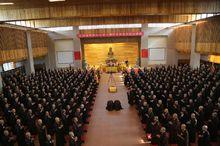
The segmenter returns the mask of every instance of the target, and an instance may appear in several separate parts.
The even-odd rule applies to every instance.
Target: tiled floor
[[[142,139],[145,135],[135,108],[128,105],[126,90],[125,86],[123,84],[122,75],[119,73],[113,75],[115,79],[118,92],[116,93],[108,93],[109,83],[108,85],[109,74],[102,74],[102,75],[98,91],[91,118],[90,122],[88,126],[88,131],[85,137],[85,142],[83,146],[143,146],[148,146],[149,144],[144,143]],[[123,110],[119,111],[115,111],[109,112],[105,109],[107,101],[110,100],[116,100],[116,99],[120,100],[122,104]]]

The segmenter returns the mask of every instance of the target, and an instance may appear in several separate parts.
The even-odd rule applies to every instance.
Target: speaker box
[[[117,90],[116,86],[110,86],[108,90],[110,94],[111,93],[116,93],[117,91]]]

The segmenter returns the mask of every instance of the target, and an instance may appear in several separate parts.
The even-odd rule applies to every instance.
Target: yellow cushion
[[[116,86],[110,86],[108,90],[109,90],[110,93],[116,93],[117,91],[117,90]]]

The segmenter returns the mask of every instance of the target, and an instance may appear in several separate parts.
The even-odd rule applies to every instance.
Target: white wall
[[[201,55],[201,58],[200,59],[204,61],[209,61],[209,55]]]
[[[70,52],[74,52],[74,48],[73,48],[74,46],[73,41],[72,39],[69,39],[65,40],[54,40],[55,45],[55,49],[56,63],[56,67],[59,68],[67,67],[71,66],[69,65],[74,66],[74,64],[68,64],[58,63],[58,59],[57,55],[58,57],[58,52],[66,51]]]
[[[165,60],[163,61],[149,61],[149,59],[148,58],[147,64],[151,66],[160,64],[173,65],[177,64],[177,53],[175,49],[169,49],[172,48],[168,46],[168,38],[171,33],[172,33],[173,29],[174,28],[165,28],[153,27],[149,27],[141,30],[144,31],[144,35],[148,37],[143,38],[148,40],[146,44],[148,45],[148,48],[157,47],[163,47],[168,49],[166,49],[166,53]],[[143,41],[140,43],[143,44]]]
[[[163,48],[165,49],[164,60],[150,60],[149,58],[148,64],[151,65],[166,64],[167,52],[167,36],[149,36],[148,39],[148,49],[159,48]],[[150,53],[149,54],[150,56]]]

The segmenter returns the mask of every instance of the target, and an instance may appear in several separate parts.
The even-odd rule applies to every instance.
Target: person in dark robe
[[[52,127],[53,123],[52,117],[51,117],[49,112],[47,110],[45,113],[44,119],[44,123],[46,126],[48,135],[49,134],[53,134],[53,125]]]
[[[161,122],[164,127],[167,128],[169,127],[169,122],[171,118],[171,116],[170,116],[168,108],[165,108],[164,111],[161,116]]]
[[[8,123],[9,121],[10,126],[14,126],[16,122],[17,115],[16,114],[16,109],[13,108],[11,111],[9,119]]]
[[[44,146],[45,145],[46,137],[46,128],[44,124],[43,126],[43,123],[41,119],[38,119],[37,124],[38,134],[38,138],[40,146]]]
[[[0,144],[2,141],[2,139],[4,135],[4,132],[6,129],[5,123],[3,119],[0,119]]]
[[[68,132],[68,127],[69,129],[68,124],[69,126],[68,120],[69,116],[66,111],[64,108],[61,113],[61,117],[63,125],[64,125],[64,130],[66,135]]]
[[[199,106],[198,111],[196,114],[197,114],[198,125],[198,129],[201,129],[204,124],[204,118],[205,120],[204,113],[204,107],[203,106]]]
[[[2,146],[14,146],[15,140],[15,138],[11,136],[10,135],[9,131],[8,130],[4,130],[3,135],[1,138],[1,143],[0,144],[2,144]]]
[[[56,146],[64,146],[66,142],[65,139],[64,127],[60,120],[60,118],[56,117],[55,120],[55,132],[56,142]]]
[[[83,133],[82,127],[82,123],[79,121],[77,117],[74,117],[73,120],[72,124],[73,128],[73,130],[75,134],[76,137],[81,138],[81,137]],[[81,139],[78,139],[79,143],[81,143]]]
[[[181,123],[186,123],[188,121],[189,117],[188,116],[188,112],[187,112],[185,107],[182,107],[181,110],[179,117]]]
[[[35,146],[34,141],[35,140],[31,137],[31,133],[30,132],[26,132],[25,135],[25,142],[24,146]]]
[[[178,142],[177,140],[178,146],[189,146],[189,136],[188,132],[186,128],[186,125],[185,124],[181,124],[181,127],[180,132],[179,130],[177,137],[178,135]]]
[[[189,134],[189,143],[195,143],[196,139],[197,126],[197,122],[196,115],[193,113],[192,112],[190,120],[187,122],[187,127]]]
[[[210,137],[212,142],[217,142],[218,136],[218,129],[219,131],[218,127],[220,123],[219,120],[217,112],[213,112],[211,118],[208,122],[208,125],[210,133]]]
[[[165,127],[161,127],[160,132],[160,134],[156,136],[159,138],[158,142],[158,146],[168,146],[168,137],[166,132],[166,128]]]
[[[15,133],[17,137],[18,145],[19,146],[24,146],[25,145],[24,141],[25,143],[25,134],[24,127],[21,123],[20,119],[17,119],[15,127]]]
[[[159,118],[156,116],[155,116],[153,121],[152,121],[150,125],[149,124],[151,131],[150,129],[151,133],[151,138],[152,136],[151,143],[153,144],[157,144],[158,142],[158,137],[157,136],[160,132],[160,127]]]
[[[46,137],[45,146],[54,146],[54,141],[51,139],[51,135],[48,134]]]
[[[21,103],[18,108],[18,112],[17,110],[18,115],[20,118],[22,123],[26,124],[27,123],[26,114],[26,108],[25,108],[23,103]]]
[[[36,110],[36,114],[35,112],[37,118],[43,118],[44,114],[44,109],[42,105],[40,104],[38,104],[38,106]]]
[[[73,132],[71,132],[73,131],[69,132],[69,138],[70,136],[69,142],[69,146],[79,146],[78,142],[78,138],[76,137],[75,136]]]
[[[179,116],[175,113],[174,112],[172,119],[169,123],[169,127],[170,137],[170,143],[173,144],[177,144],[177,135],[180,127],[180,123],[178,117]]]
[[[148,112],[148,105],[146,101],[144,101],[142,106],[141,109],[141,116],[142,120],[141,120],[143,124],[149,124],[150,120],[149,122],[149,116],[147,112]]]
[[[27,115],[27,126],[29,130],[31,133],[32,134],[36,134],[36,126],[35,121],[36,119],[34,114],[33,114],[31,109],[29,109]]]
[[[208,126],[207,125],[203,125],[202,127],[202,131],[199,133],[198,138],[198,146],[210,146],[210,135],[208,130]]]

